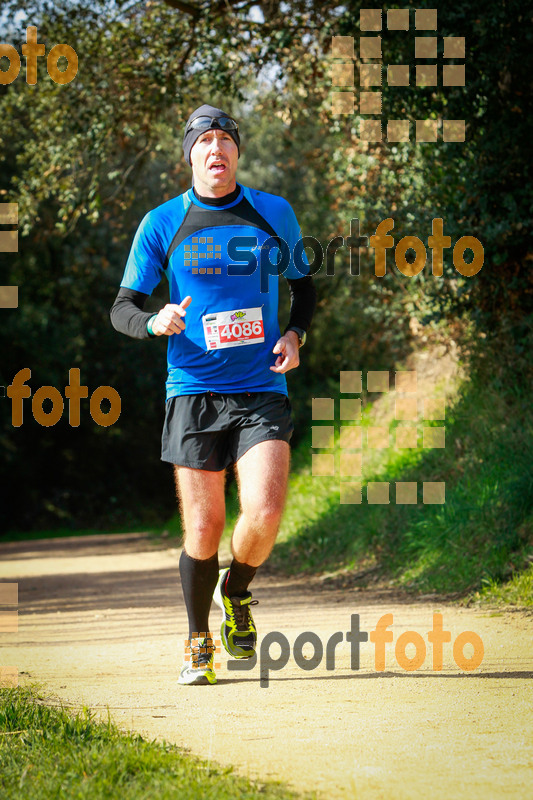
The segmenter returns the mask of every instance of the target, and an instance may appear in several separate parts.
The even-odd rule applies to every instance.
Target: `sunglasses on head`
[[[211,129],[215,123],[221,130],[233,130],[238,131],[238,124],[232,118],[225,116],[219,117],[199,116],[190,123],[187,129],[186,133],[192,130],[202,130],[202,131]]]

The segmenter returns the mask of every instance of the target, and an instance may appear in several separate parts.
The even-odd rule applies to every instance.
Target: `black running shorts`
[[[287,396],[278,392],[260,392],[229,394],[207,392],[202,394],[178,396],[167,399],[166,414],[162,437],[162,451],[161,460],[182,466],[211,471],[221,471],[236,461],[254,445],[267,440],[281,440],[289,442],[294,428],[291,417],[291,405]]]

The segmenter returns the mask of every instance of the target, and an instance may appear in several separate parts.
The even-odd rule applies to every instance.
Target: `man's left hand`
[[[274,366],[269,368],[276,373],[284,373],[299,366],[299,339],[297,333],[291,330],[280,337],[273,349],[273,354],[279,354]]]

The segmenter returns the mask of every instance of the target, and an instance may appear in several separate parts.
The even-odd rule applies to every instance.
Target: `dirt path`
[[[178,687],[176,680],[177,664],[182,662],[186,620],[177,571],[178,550],[151,545],[141,534],[79,538],[0,545],[0,580],[19,583],[19,632],[0,634],[0,665],[17,665],[21,682],[38,680],[66,702],[104,709],[109,706],[118,725],[165,739],[254,777],[283,779],[298,789],[316,790],[322,798],[386,799],[483,800],[530,797],[533,778],[532,716],[533,700],[532,615],[462,609],[438,603],[405,603],[367,592],[325,590],[320,584],[282,579],[270,574],[254,582],[255,618],[262,638],[277,630],[290,642],[290,656],[285,668],[270,672],[269,687],[261,686],[260,671],[267,663],[266,654],[251,671],[230,671],[223,653],[216,687]],[[452,656],[452,644],[445,644],[443,670],[434,672],[427,632],[432,628],[434,612],[440,612],[453,640],[464,630],[476,631],[484,643],[484,660],[475,672],[460,671]],[[386,645],[386,671],[376,672],[372,642],[361,644],[360,670],[351,669],[350,645],[346,640],[353,614],[359,614],[361,630],[371,632],[385,613],[393,613],[393,643]],[[401,632],[419,632],[428,647],[425,661],[418,671],[407,672],[396,662],[395,645]],[[314,631],[324,644],[324,656],[312,671],[298,668],[292,648],[297,635],[303,631]],[[326,643],[334,632],[342,632],[333,670],[326,670]],[[274,643],[269,650],[274,661],[281,651]],[[472,645],[465,645],[465,658],[473,653]],[[213,628],[220,611],[212,610]],[[302,652],[311,655],[310,644]],[[413,644],[405,652],[412,657]]]

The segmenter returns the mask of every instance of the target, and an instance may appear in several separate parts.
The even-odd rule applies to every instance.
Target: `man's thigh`
[[[260,513],[264,511],[281,514],[286,498],[290,460],[290,447],[288,442],[280,440],[267,440],[252,446],[236,463],[241,507],[244,513]]]
[[[260,443],[268,441],[279,441],[286,444],[290,441],[294,428],[291,416],[291,406],[288,397],[281,393],[269,391],[238,395],[231,401],[232,407],[231,414],[236,424],[232,432],[230,440],[230,450],[232,461],[237,464],[249,451]]]

